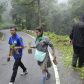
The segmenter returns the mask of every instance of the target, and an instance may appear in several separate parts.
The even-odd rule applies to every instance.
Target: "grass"
[[[70,40],[68,35],[63,35],[65,36],[61,35],[57,35],[53,33],[49,32],[45,32],[44,34],[49,37],[49,39],[53,42],[55,47],[60,50],[63,54],[61,55],[63,55],[61,61],[62,59],[66,67],[70,67],[69,66],[71,67],[72,59],[73,52],[73,48],[71,44],[70,45]],[[74,68],[74,70],[75,70],[79,73],[80,73],[81,80],[82,79],[84,79],[84,68],[79,69],[81,68]],[[36,35],[32,32],[30,31],[26,32],[34,36]]]

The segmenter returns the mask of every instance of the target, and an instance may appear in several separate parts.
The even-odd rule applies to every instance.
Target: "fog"
[[[68,0],[58,0],[58,3],[66,3],[64,4],[68,3]]]
[[[4,23],[8,23],[11,22],[10,12],[12,8],[11,4],[11,0],[0,0],[0,2],[4,4],[5,10],[2,15],[2,19]]]

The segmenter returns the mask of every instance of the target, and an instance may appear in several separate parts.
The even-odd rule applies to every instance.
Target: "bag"
[[[36,48],[35,54],[35,58],[34,56],[35,60],[36,60],[40,62],[43,62],[46,56],[46,53],[38,50]]]

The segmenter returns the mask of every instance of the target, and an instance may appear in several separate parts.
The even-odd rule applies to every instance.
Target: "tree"
[[[4,4],[2,3],[0,3],[0,24],[2,21],[2,15],[5,10]]]
[[[69,34],[73,24],[74,18],[77,18],[84,14],[83,7],[84,9],[84,4],[83,6],[84,0],[80,0],[72,1],[74,0],[69,0],[69,3],[65,5],[64,3],[60,4],[57,3],[57,0],[13,0],[12,3],[13,8],[12,12],[12,16],[15,23],[17,25],[23,28],[32,29],[33,29],[38,26],[42,24],[43,24],[44,27],[45,25],[45,30],[48,31],[55,32],[53,33],[60,34]]]

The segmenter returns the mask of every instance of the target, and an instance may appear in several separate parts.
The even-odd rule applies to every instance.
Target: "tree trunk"
[[[41,17],[40,6],[40,0],[36,0],[38,1],[38,17],[39,27],[41,24]]]

